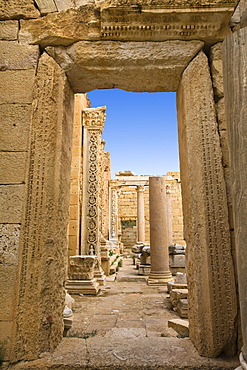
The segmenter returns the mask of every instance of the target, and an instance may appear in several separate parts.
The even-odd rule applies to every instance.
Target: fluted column
[[[168,227],[167,222],[167,212],[166,191],[166,187],[165,178],[160,176],[149,177],[149,196],[150,218],[150,242],[151,264],[151,271],[148,280],[148,285],[166,285],[168,281],[172,280],[172,276],[169,270],[169,258],[167,240]]]
[[[143,185],[139,185],[138,187],[137,185],[137,242],[145,243],[145,212],[144,197],[144,193],[145,189]]]

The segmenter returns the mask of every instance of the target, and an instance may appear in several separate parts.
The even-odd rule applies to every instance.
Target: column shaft
[[[148,284],[157,285],[167,285],[165,284],[173,278],[169,270],[169,258],[167,240],[168,225],[167,224],[167,212],[166,193],[166,189],[165,178],[156,176],[149,178],[149,192],[150,214],[150,241],[151,263],[151,272],[148,280]]]
[[[144,190],[145,192],[144,186],[138,186],[137,189],[137,242],[141,242],[144,243],[145,241],[145,213],[144,194]]]
[[[100,171],[99,167],[100,161],[101,137],[104,125],[105,117],[105,107],[101,107],[99,108],[87,108],[83,110],[83,124],[84,128],[83,143],[83,198],[82,207],[81,250],[81,254],[92,254],[99,255],[100,237],[100,222],[99,218],[100,214]]]
[[[168,246],[172,244],[173,244],[173,240],[172,225],[172,213],[171,202],[171,198],[170,193],[167,192],[166,195],[166,205],[167,213],[166,211],[167,217],[167,228],[168,226],[167,233],[167,244]]]

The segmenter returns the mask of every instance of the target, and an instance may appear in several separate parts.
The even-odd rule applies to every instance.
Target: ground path
[[[147,285],[144,277],[139,277],[130,259],[125,259],[123,268],[118,272],[116,281],[109,281],[97,297],[89,296],[76,296],[73,327],[53,354],[45,355],[39,360],[18,364],[14,369],[99,369],[127,369],[131,370],[152,369],[164,369],[168,370],[185,369],[235,369],[238,364],[237,359],[232,360],[219,358],[215,359],[208,359],[199,356],[188,338],[178,338],[176,332],[168,326],[168,319],[177,318],[176,313],[168,309],[167,302],[167,294],[164,287],[151,287]]]

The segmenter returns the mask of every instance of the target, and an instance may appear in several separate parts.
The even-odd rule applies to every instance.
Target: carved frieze
[[[146,6],[151,7],[156,6],[162,8],[183,8],[181,9],[188,8],[197,8],[226,7],[230,7],[236,5],[236,0],[181,0],[111,0],[111,6],[120,6],[124,7],[129,6]]]
[[[117,190],[116,188],[112,188],[111,191],[111,209],[110,222],[111,220],[110,229],[110,239],[116,239],[117,237],[117,214],[118,206],[117,208],[118,202],[118,197]]]
[[[237,2],[236,0],[217,1],[203,1],[189,0],[185,1],[165,0],[112,0],[110,7],[101,10],[101,38],[110,40],[124,40],[129,41],[134,40],[143,41],[147,40],[160,41],[173,39],[184,40],[198,39],[207,41],[212,40],[222,40],[230,31],[228,23]]]

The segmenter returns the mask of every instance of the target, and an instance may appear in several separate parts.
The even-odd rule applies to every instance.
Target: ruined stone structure
[[[149,223],[150,219],[149,214],[149,176],[142,175],[138,176],[130,171],[123,171],[117,174],[116,179],[112,181],[119,188],[118,205],[118,230],[121,230],[121,240],[125,247],[132,247],[137,241],[150,243],[150,228]],[[167,191],[170,195],[171,217],[170,217],[172,232],[172,236],[170,240],[170,244],[174,243],[181,244],[185,244],[183,237],[183,223],[182,204],[181,191],[180,174],[175,172],[170,172],[166,175],[165,175]],[[143,219],[142,226],[142,235],[140,241],[138,235],[138,220]]]
[[[240,1],[239,20],[235,19],[231,30],[229,22],[239,0],[174,0],[170,1],[162,0],[114,0],[107,2],[75,2],[51,0],[0,1],[1,70],[0,74],[1,148],[0,163],[1,183],[0,190],[1,256],[0,275],[1,299],[0,306],[7,308],[1,311],[0,324],[1,341],[5,348],[5,358],[14,361],[37,358],[41,352],[53,350],[62,339],[63,325],[64,287],[68,249],[67,228],[69,217],[69,205],[74,93],[84,93],[97,88],[120,88],[131,91],[177,91],[181,169],[185,239],[187,243],[190,337],[202,356],[217,356],[223,351],[232,355],[236,350],[236,336],[240,337],[238,310],[239,301],[242,326],[243,348],[241,360],[245,367],[247,358],[246,312],[246,250],[245,246],[246,220],[246,152],[245,148],[246,112],[245,101],[246,59],[246,2]],[[222,85],[221,45],[223,41],[224,93]],[[226,101],[227,124],[224,119],[223,94]],[[238,276],[239,295],[237,295],[236,276]],[[227,149],[231,157],[228,163]]]

